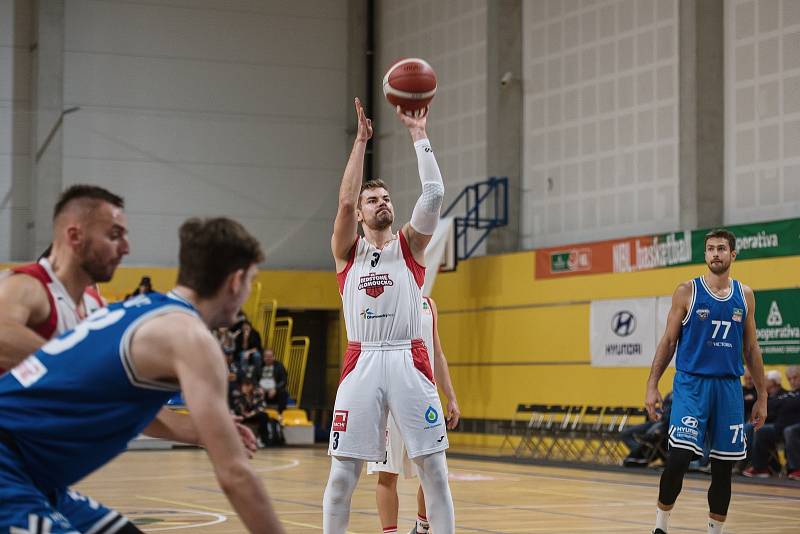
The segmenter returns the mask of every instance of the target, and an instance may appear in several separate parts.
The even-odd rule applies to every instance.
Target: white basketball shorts
[[[434,381],[426,348],[422,340],[379,342],[352,342],[348,344],[342,375],[336,398],[328,452],[332,455],[361,459],[372,462],[383,462],[386,458],[385,437],[388,413],[393,415],[410,459],[444,450],[448,447],[445,418]]]

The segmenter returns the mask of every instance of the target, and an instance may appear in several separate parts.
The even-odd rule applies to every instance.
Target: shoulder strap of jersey
[[[11,271],[16,274],[22,274],[30,276],[39,281],[42,285],[47,295],[50,308],[50,312],[46,321],[32,327],[35,332],[46,339],[50,339],[56,330],[57,326],[57,313],[54,298],[47,285],[52,281],[44,267],[37,263],[32,263],[11,268]]]
[[[339,289],[340,294],[342,294],[344,290],[345,281],[349,272],[353,265],[360,240],[360,236],[357,235],[355,241],[350,250],[349,255],[348,261],[346,265],[342,270],[343,271],[337,273],[337,278]]]

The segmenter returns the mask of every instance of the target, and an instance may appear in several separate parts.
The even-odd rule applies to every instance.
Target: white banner
[[[590,308],[590,345],[592,366],[611,367],[650,367],[654,355],[656,343],[656,298],[645,298],[641,299],[592,301]]]

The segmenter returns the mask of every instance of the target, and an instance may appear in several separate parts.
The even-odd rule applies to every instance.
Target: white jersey
[[[421,308],[419,304],[422,298],[421,289],[424,282],[425,268],[416,262],[404,235],[401,231],[380,250],[363,238],[357,238],[346,267],[337,275],[342,299],[348,342],[379,342],[421,339]]]
[[[45,322],[32,328],[46,339],[59,335],[77,326],[84,318],[103,306],[102,298],[94,287],[87,287],[82,298],[83,309],[81,310],[75,303],[65,287],[55,274],[48,258],[42,258],[36,263],[13,267],[3,275],[26,274],[38,280],[44,287],[47,292],[50,303],[50,314]]]

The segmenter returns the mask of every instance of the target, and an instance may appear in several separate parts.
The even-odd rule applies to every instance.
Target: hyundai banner
[[[590,306],[590,346],[592,366],[609,367],[649,367],[654,356],[656,343],[657,305],[657,298],[593,301]]]

